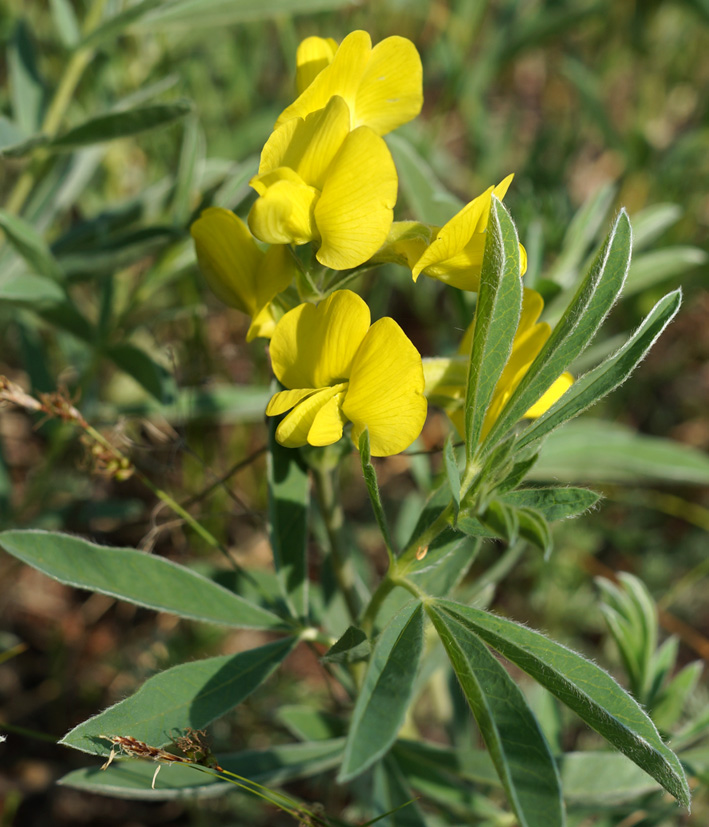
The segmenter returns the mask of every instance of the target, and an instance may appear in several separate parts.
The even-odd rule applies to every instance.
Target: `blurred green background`
[[[412,39],[425,66],[423,115],[389,138],[401,177],[398,215],[436,223],[451,217],[457,206],[514,171],[507,200],[531,262],[525,282],[542,292],[552,319],[615,212],[626,206],[636,229],[636,259],[623,300],[579,371],[612,348],[664,292],[680,284],[685,292],[684,310],[634,378],[591,415],[618,426],[612,432],[620,442],[604,453],[598,449],[609,439],[611,424],[596,432],[595,442],[587,427],[560,442],[546,466],[546,475],[595,483],[607,497],[597,512],[559,528],[555,555],[549,563],[525,556],[498,592],[493,606],[548,632],[618,669],[618,657],[608,642],[591,579],[620,569],[638,573],[665,610],[663,630],[681,635],[680,663],[709,656],[709,3],[706,0],[5,0],[0,7],[0,201],[8,236],[0,251],[0,372],[35,394],[61,388],[157,483],[185,503],[243,562],[266,566],[264,461],[260,456],[218,485],[236,463],[258,451],[266,436],[261,420],[268,370],[263,342],[245,344],[246,318],[221,307],[200,279],[194,261],[188,226],[211,203],[246,213],[250,204],[248,182],[277,114],[293,98],[294,56],[299,40],[314,33],[340,40],[352,29],[368,29],[374,42],[395,33]],[[243,798],[208,805],[116,802],[55,787],[53,780],[83,761],[51,744],[73,724],[126,694],[156,669],[243,642],[56,585],[4,556],[0,558],[0,648],[12,654],[0,665],[0,722],[29,731],[11,734],[0,755],[8,774],[0,781],[1,825],[278,823]],[[134,480],[122,483],[92,473],[74,427],[0,408],[0,525],[76,531],[112,544],[154,548],[176,559],[211,565],[211,553]],[[376,315],[394,315],[426,356],[450,351],[471,316],[467,299],[430,281],[414,289],[408,273],[391,268],[361,282]],[[317,692],[328,697],[317,662],[302,656],[217,735],[236,748],[289,739],[265,725],[274,697],[296,701]],[[418,459],[392,458],[380,466],[384,496],[393,512],[415,508],[428,473]],[[356,465],[344,469],[348,512],[366,550],[371,537],[365,492]],[[701,792],[692,815],[631,824],[706,824],[709,808]],[[420,449],[441,447],[446,420],[433,412]],[[674,439],[697,451],[673,453],[665,444],[633,441],[634,433]],[[161,129],[142,131],[149,106]],[[34,228],[22,252],[22,228]],[[71,130],[89,121],[85,136]]]

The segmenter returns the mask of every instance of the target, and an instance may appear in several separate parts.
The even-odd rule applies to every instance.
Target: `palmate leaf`
[[[516,389],[487,436],[485,442],[486,450],[492,449],[499,440],[543,395],[552,384],[582,352],[592,339],[621,292],[629,268],[632,242],[632,232],[627,214],[622,210],[588,273],[566,311]]]
[[[427,605],[427,611],[441,639],[473,713],[510,803],[522,827],[560,827],[566,823],[558,772],[549,746],[520,689],[478,636],[454,614],[445,610],[443,603],[432,602]]]
[[[448,616],[462,628],[468,629],[526,672],[576,713],[588,724],[654,778],[682,804],[689,806],[690,795],[684,771],[678,758],[664,743],[652,721],[633,698],[606,672],[580,655],[537,632],[486,612],[449,601],[439,600],[433,603],[438,614]]]
[[[382,632],[374,648],[360,693],[353,712],[342,765],[337,780],[344,783],[354,778],[370,766],[390,748],[404,719],[412,693],[423,646],[423,608],[421,602],[411,602],[399,612]]]
[[[480,289],[475,318],[475,325],[465,400],[465,438],[467,459],[471,460],[478,442],[486,413],[496,385],[509,358],[520,317],[522,297],[519,244],[516,230],[507,210],[493,194],[480,280]]]
[[[681,303],[681,291],[677,290],[669,294],[658,302],[636,331],[616,353],[575,382],[559,401],[524,431],[517,444],[520,449],[539,439],[560,425],[580,413],[623,383],[642,360],[654,343],[677,313]]]
[[[108,755],[112,745],[104,736],[130,736],[153,747],[161,747],[171,742],[172,737],[183,734],[188,728],[200,730],[238,705],[265,681],[290,652],[297,641],[293,638],[285,638],[254,649],[234,655],[220,656],[178,665],[162,672],[147,680],[136,693],[75,727],[61,739],[60,743],[91,754]]]
[[[274,614],[245,600],[205,577],[173,562],[150,554],[129,549],[105,547],[65,534],[33,530],[0,532],[0,546],[17,558],[62,583],[105,594],[158,611],[170,612],[181,617],[233,627],[271,629],[284,628],[284,622]]]

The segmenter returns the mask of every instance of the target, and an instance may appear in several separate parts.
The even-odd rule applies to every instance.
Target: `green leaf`
[[[0,227],[4,232],[8,241],[34,272],[41,276],[47,277],[58,281],[63,278],[62,271],[44,240],[31,224],[23,219],[0,210]]]
[[[624,290],[624,298],[635,294],[655,285],[676,277],[685,275],[689,271],[705,263],[708,257],[706,252],[699,247],[683,246],[677,245],[669,248],[653,251],[636,257],[632,263]]]
[[[496,385],[509,358],[520,318],[522,295],[520,268],[519,242],[516,230],[508,212],[493,194],[480,280],[480,288],[475,317],[475,324],[465,400],[465,427],[466,459],[471,461],[479,440],[485,416]]]
[[[269,420],[269,447],[267,468],[268,480],[270,537],[274,558],[274,562],[285,600],[293,616],[297,618],[306,618],[308,611],[308,574],[307,570],[308,518],[310,499],[310,484],[307,470],[298,450],[281,446],[276,440],[275,435],[280,419],[274,417]]]
[[[486,527],[491,529],[496,535],[504,540],[509,544],[514,544],[519,534],[520,524],[516,509],[499,500],[492,500],[483,514],[479,516],[480,522]]]
[[[634,333],[618,351],[574,383],[571,387],[554,405],[523,432],[517,444],[522,448],[539,439],[563,423],[574,417],[622,384],[644,358],[657,339],[677,313],[681,303],[681,294],[679,290],[669,294],[659,301]]]
[[[426,823],[419,807],[403,773],[395,760],[392,756],[388,756],[377,765],[374,772],[373,797],[374,811],[387,814],[365,823],[368,824],[378,824],[382,827],[426,827]]]
[[[467,624],[457,616],[447,611],[443,603],[428,603],[427,611],[443,643],[505,790],[509,801],[522,827],[556,827],[566,824],[558,772],[548,744],[522,693],[504,668]]]
[[[204,577],[170,561],[150,554],[129,549],[100,546],[67,534],[32,530],[20,531],[0,532],[0,545],[10,554],[62,583],[105,594],[158,611],[170,612],[182,617],[238,628],[283,628],[283,621],[275,615],[246,601]]]
[[[13,109],[14,120],[27,135],[32,135],[39,130],[42,118],[45,94],[44,86],[37,67],[37,57],[32,33],[27,22],[21,18],[16,25],[12,34],[7,55],[7,67],[10,93]]]
[[[452,497],[454,509],[454,516],[457,518],[460,506],[460,495],[461,481],[457,458],[453,446],[453,433],[451,432],[445,440],[443,454],[444,466],[448,483]]]
[[[156,362],[141,349],[127,342],[106,346],[105,353],[119,368],[127,373],[157,400],[162,403],[170,403],[174,397],[174,380],[168,371]]]
[[[632,233],[627,214],[622,210],[588,273],[566,311],[517,387],[486,438],[485,444],[490,448],[538,401],[553,383],[581,353],[592,339],[621,292],[627,273],[630,261]]]
[[[155,104],[117,111],[94,117],[71,129],[51,141],[50,148],[57,150],[69,150],[79,147],[136,135],[154,129],[165,127],[183,118],[194,110],[190,101],[183,100],[172,103]]]
[[[104,771],[96,767],[75,770],[61,778],[58,783],[63,786],[113,797],[157,801],[186,797],[210,797],[232,792],[236,789],[231,783],[190,766],[176,764],[163,767],[155,782],[155,789],[150,788],[156,765],[146,761],[116,760]],[[290,744],[280,745],[263,750],[246,750],[242,752],[216,756],[218,763],[227,771],[260,784],[280,784],[292,780],[319,774],[335,767],[339,762],[344,744],[344,738],[316,743]]]
[[[564,798],[571,804],[584,804],[597,810],[599,806],[608,807],[628,802],[636,802],[640,796],[659,791],[659,785],[637,766],[621,754],[601,751],[569,752],[559,757],[558,762],[563,784]]]
[[[160,747],[170,743],[175,734],[182,734],[189,728],[199,730],[237,706],[264,682],[292,650],[296,642],[295,638],[285,638],[238,654],[215,657],[177,665],[148,679],[136,693],[75,727],[62,738],[59,743],[86,752],[98,755],[110,754],[111,743],[101,736],[131,736],[151,746]]]
[[[173,221],[178,225],[183,225],[187,223],[192,211],[192,198],[198,184],[198,179],[205,156],[205,139],[203,131],[195,114],[186,119],[183,139],[176,179],[176,186],[172,204],[172,211]]]
[[[531,508],[540,513],[547,521],[552,522],[578,516],[594,506],[599,501],[600,497],[598,493],[584,488],[562,487],[549,487],[547,488],[529,488],[519,489],[505,494],[500,498],[504,503],[517,507],[524,507]]]
[[[709,485],[709,459],[705,452],[671,440],[639,434],[631,428],[614,422],[585,418],[581,421],[569,423],[549,435],[544,442],[540,458],[531,475],[534,479],[572,482],[631,483],[639,481],[657,481],[667,484]]]
[[[54,25],[64,46],[68,48],[73,48],[80,41],[80,30],[76,15],[72,6],[70,0],[50,0],[50,4]]]
[[[400,135],[391,133],[386,139],[395,161],[400,185],[413,217],[420,221],[440,226],[444,224],[464,206],[463,202],[444,187],[426,161],[410,142]]]
[[[657,705],[653,707],[652,716],[658,727],[664,730],[668,730],[675,725],[680,718],[687,702],[697,685],[704,669],[703,661],[694,661],[686,666],[673,678],[664,691]]]
[[[376,472],[371,460],[369,433],[366,427],[359,439],[359,450],[363,474],[376,520],[389,555],[391,561],[394,556],[394,549],[378,487]]]
[[[351,663],[363,660],[368,658],[371,652],[371,644],[365,632],[357,627],[350,626],[330,649],[322,656],[321,660],[325,662],[344,663]]]
[[[545,561],[550,555],[553,548],[553,543],[549,526],[544,516],[532,508],[523,507],[516,510],[517,518],[519,522],[519,531],[520,535],[542,551],[544,555]]]
[[[572,285],[576,280],[579,269],[589,249],[607,216],[615,195],[616,187],[611,183],[606,183],[597,190],[582,206],[574,216],[565,234],[562,244],[562,252],[548,276],[549,280],[564,286]]]
[[[431,543],[425,556],[413,563],[407,570],[406,575],[423,593],[433,596],[446,596],[461,582],[480,551],[480,542],[450,529],[445,531]]]
[[[164,0],[144,0],[136,3],[105,21],[85,37],[81,45],[85,47],[95,47],[122,34],[129,26],[137,21],[148,12],[162,4]]]
[[[30,136],[14,122],[3,116],[0,116],[0,157],[20,157],[30,152],[37,146],[49,140],[43,134],[35,134]]]
[[[65,296],[64,289],[53,280],[24,272],[7,278],[0,278],[0,301],[29,304],[34,306],[40,304],[53,304],[64,301]]]
[[[334,738],[343,738],[342,743],[344,748],[344,736],[346,732],[347,722],[343,719],[310,706],[300,705],[279,706],[277,713],[277,720],[286,727],[290,733],[300,740],[305,741],[322,741]]]
[[[382,632],[375,645],[360,693],[355,704],[341,768],[337,779],[341,783],[348,781],[360,774],[390,749],[403,722],[412,694],[423,646],[423,608],[421,602],[413,602],[402,609]]]
[[[594,663],[537,632],[486,612],[439,599],[435,604],[437,611],[448,615],[459,624],[466,627],[527,673],[573,710],[589,725],[653,777],[683,805],[689,805],[689,790],[684,772],[678,758],[663,742],[651,720],[633,698],[618,685],[612,677]]]
[[[152,31],[209,28],[217,29],[246,21],[270,19],[285,15],[291,17],[297,14],[306,14],[349,6],[353,5],[353,0],[178,0],[166,4],[144,17],[140,24],[140,28]]]
[[[668,228],[677,223],[682,216],[683,210],[680,205],[672,203],[657,203],[646,207],[633,215],[633,249],[635,253],[647,247],[659,238]]]

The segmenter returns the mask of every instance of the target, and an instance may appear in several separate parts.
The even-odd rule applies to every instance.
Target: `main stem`
[[[360,609],[360,600],[356,586],[356,575],[352,561],[348,554],[344,534],[344,512],[339,498],[338,467],[324,469],[316,467],[313,470],[316,496],[325,525],[328,538],[331,564],[337,584],[345,600],[352,621],[356,622]]]

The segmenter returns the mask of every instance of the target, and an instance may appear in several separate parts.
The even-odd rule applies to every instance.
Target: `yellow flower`
[[[395,36],[387,38],[372,49],[370,34],[363,31],[356,31],[349,34],[336,49],[334,41],[308,37],[300,46],[297,55],[297,81],[299,96],[277,119],[276,128],[293,118],[304,118],[309,114],[325,107],[332,96],[339,96],[345,101],[351,113],[352,130],[365,124],[381,136],[419,115],[423,101],[421,60],[413,43],[406,38]]]
[[[385,142],[369,127],[361,126],[351,131],[350,112],[344,100],[337,96],[331,98],[325,107],[302,118],[292,118],[273,132],[263,150],[258,174],[249,183],[260,194],[249,215],[249,226],[258,239],[273,244],[320,242],[316,257],[323,265],[338,270],[356,267],[369,259],[386,239],[392,220],[397,191],[396,169]]]
[[[492,194],[502,200],[514,176],[510,175],[495,187],[491,187],[468,204],[442,227],[433,226],[410,221],[393,223],[385,245],[375,255],[375,261],[392,261],[410,267],[415,282],[421,273],[466,291],[478,291]],[[526,251],[520,244],[521,269],[522,275],[526,270]]]
[[[361,298],[351,291],[341,289],[317,305],[302,304],[285,314],[278,324],[271,339],[270,352],[274,374],[286,389],[273,396],[266,410],[267,415],[274,416],[290,411],[277,428],[276,439],[287,447],[328,445],[340,440],[346,421],[353,422],[352,438],[356,445],[365,428],[369,429],[371,452],[373,456],[388,456],[402,451],[414,441],[422,430],[428,406],[423,395],[424,381],[421,356],[395,321],[387,316],[371,325],[369,308]]]
[[[482,438],[487,434],[527,372],[532,363],[551,334],[551,327],[546,323],[538,323],[544,304],[540,294],[530,289],[525,289],[520,320],[514,340],[510,357],[495,388],[482,428]],[[445,408],[460,434],[464,434],[464,414],[463,407],[470,351],[472,347],[474,328],[474,323],[467,328],[458,351],[460,355],[452,358],[437,358],[424,360],[424,373],[426,381],[425,393],[431,402]],[[523,418],[532,419],[541,416],[566,392],[573,382],[571,373],[563,373],[525,414]]]
[[[270,338],[277,320],[271,303],[275,296],[289,286],[294,274],[294,263],[288,250],[282,245],[270,247],[265,253],[256,244],[244,222],[230,211],[222,208],[207,208],[191,226],[199,266],[210,287],[221,301],[251,316],[252,321],[247,334],[247,342],[256,337]]]

